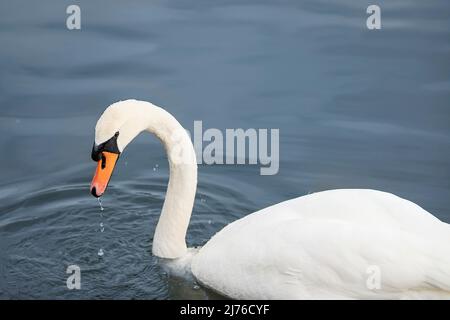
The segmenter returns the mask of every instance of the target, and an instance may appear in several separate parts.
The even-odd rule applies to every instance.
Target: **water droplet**
[[[195,290],[199,290],[200,288],[200,286],[196,285],[194,285],[193,288]]]
[[[210,220],[208,220],[208,224],[211,224],[213,222]]]
[[[101,211],[100,212],[101,219],[102,219],[103,219],[103,213],[104,207],[103,209],[102,203],[100,198],[99,196],[98,201],[100,208]],[[101,220],[100,223],[100,232],[102,232],[103,233],[105,229],[104,226],[103,221]],[[104,252],[102,248],[100,248],[98,252],[98,256],[101,257],[104,255]]]
[[[153,171],[156,171],[156,169],[157,168],[153,167]]]
[[[98,201],[100,208],[101,211],[104,211],[104,209],[102,205],[102,203],[100,197],[96,198],[98,199]]]
[[[160,166],[157,164],[154,166],[157,168]]]
[[[206,203],[206,199],[202,198],[199,200],[203,203]]]

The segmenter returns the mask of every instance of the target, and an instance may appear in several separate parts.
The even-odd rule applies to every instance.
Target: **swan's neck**
[[[169,155],[170,172],[170,176],[165,199],[161,214],[154,234],[152,251],[154,255],[164,258],[178,258],[183,256],[187,253],[187,248],[185,238],[195,198],[197,179],[197,169],[196,165],[181,164],[175,164],[171,161]]]
[[[134,106],[135,116],[131,121],[127,135],[122,137],[125,144],[132,140],[140,131],[145,130],[155,134],[161,141],[164,146],[168,156],[170,174],[168,186],[161,214],[154,234],[152,251],[154,255],[164,258],[178,258],[184,256],[187,252],[185,238],[194,202],[197,182],[197,167],[194,149],[191,141],[186,131],[174,117],[164,110],[149,103],[137,102]]]
[[[197,167],[194,149],[191,141],[187,133],[177,120],[164,110],[160,109],[163,112],[161,120],[155,125],[155,121],[148,129],[149,131],[155,133],[161,140],[166,150],[168,157],[170,172],[168,186],[161,214],[154,234],[152,251],[154,255],[164,258],[178,258],[184,256],[187,252],[186,240],[185,240],[195,198],[197,182]]]

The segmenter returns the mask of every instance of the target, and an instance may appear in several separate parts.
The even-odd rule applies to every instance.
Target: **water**
[[[103,216],[102,212],[104,211],[104,210],[101,200],[101,199],[99,196],[97,199],[98,201],[101,213],[102,218]]]
[[[139,299],[218,298],[192,282],[168,276],[151,254],[152,237],[164,198],[169,173],[164,150],[156,138],[143,134],[122,154],[104,200],[107,208],[99,219],[99,204],[88,192],[95,166],[90,158],[95,122],[108,103],[131,97],[146,100],[165,107],[191,132],[194,120],[203,120],[204,128],[280,128],[280,172],[274,176],[259,176],[258,166],[200,166],[198,191],[187,240],[189,246],[201,245],[226,224],[267,205],[312,192],[335,188],[375,188],[395,193],[417,203],[444,221],[450,222],[450,87],[449,74],[450,4],[446,1],[377,1],[382,8],[383,30],[374,32],[365,29],[365,11],[370,1],[276,1],[187,1],[177,3],[133,1],[113,4],[109,1],[77,1],[82,10],[82,31],[65,30],[66,3],[46,1],[33,3],[28,1],[1,2],[0,99],[0,216],[0,298],[135,298]],[[82,290],[68,290],[66,268],[73,264],[81,266]],[[100,233],[99,222],[108,228]]]
[[[102,232],[103,233],[105,229],[104,230],[103,216],[104,206],[103,208],[102,202],[100,197],[97,198],[99,204],[100,210],[101,221],[100,224],[100,232]],[[102,248],[100,248],[98,252],[98,256],[102,257],[104,254],[104,252]]]

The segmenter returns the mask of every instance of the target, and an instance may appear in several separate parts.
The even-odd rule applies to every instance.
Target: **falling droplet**
[[[104,211],[104,209],[102,205],[102,203],[100,197],[96,198],[98,199],[98,201],[100,208],[101,211]]]
[[[199,290],[200,288],[201,287],[195,284],[193,287],[194,290]]]
[[[203,203],[206,203],[206,199],[202,198],[199,200]]]
[[[210,220],[208,220],[208,224],[211,224],[213,222]]]
[[[100,197],[97,197],[100,208],[100,214],[101,218],[100,227],[100,232],[102,232],[103,233],[105,229],[104,230],[103,217],[103,213],[104,209],[102,205],[102,203]],[[104,252],[102,248],[100,248],[98,252],[98,256],[101,257],[104,255]]]
[[[157,168],[160,166],[157,164],[154,166]]]

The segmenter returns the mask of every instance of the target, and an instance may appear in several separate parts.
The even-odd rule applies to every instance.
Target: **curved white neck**
[[[185,238],[194,202],[197,183],[197,166],[194,148],[187,132],[174,117],[163,109],[146,102],[133,100],[123,112],[127,119],[122,126],[118,140],[118,145],[121,150],[136,136],[142,131],[147,131],[156,135],[164,146],[168,156],[170,171],[170,176],[163,208],[154,234],[152,251],[154,255],[164,258],[179,258],[187,253]]]

